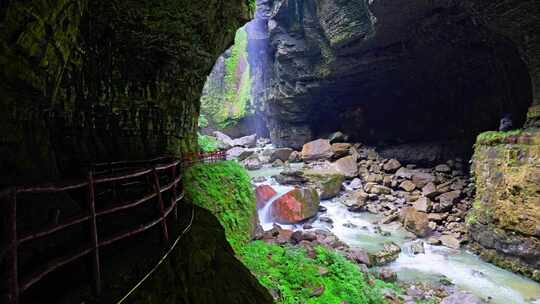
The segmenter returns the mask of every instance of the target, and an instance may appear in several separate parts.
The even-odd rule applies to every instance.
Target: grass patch
[[[483,145],[494,145],[504,143],[507,138],[520,135],[523,131],[519,129],[518,130],[514,130],[505,132],[499,131],[490,131],[482,133],[477,136],[476,144]]]
[[[396,289],[394,285],[368,278],[359,270],[358,266],[337,253],[322,247],[316,247],[316,257],[311,260],[303,249],[296,247],[285,247],[267,244],[261,241],[257,241],[244,246],[240,251],[241,258],[246,265],[258,278],[261,283],[269,289],[276,290],[281,295],[277,303],[290,304],[339,304],[345,301],[350,304],[366,304],[385,303],[381,291],[386,288]],[[324,286],[324,292],[319,296],[313,296],[314,291]],[[321,274],[320,269],[326,270],[327,274]]]
[[[238,248],[249,241],[251,232],[254,224],[253,220],[256,214],[256,208],[255,197],[252,188],[250,179],[245,169],[235,162],[231,161],[224,161],[219,163],[209,164],[198,164],[191,167],[185,172],[184,185],[186,196],[193,203],[206,209],[211,211],[218,219],[224,228],[228,240],[234,248]]]

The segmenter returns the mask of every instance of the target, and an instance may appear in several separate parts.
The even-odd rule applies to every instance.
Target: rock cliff
[[[471,236],[475,243],[474,247],[480,252],[482,257],[500,266],[526,275],[540,282],[540,130],[526,130],[507,133],[489,132],[479,136],[475,147],[473,170],[475,174],[476,190],[476,197],[467,219]]]
[[[532,85],[536,69],[534,63],[535,47],[531,47],[525,59],[522,55],[528,45],[520,43],[526,35],[533,45],[538,32],[530,32],[538,26],[531,24],[537,4],[530,4],[529,12],[518,10],[530,20],[510,32],[517,33],[529,24],[527,31],[515,39],[485,20],[489,14],[488,9],[480,4],[461,1],[421,1],[411,0],[389,1],[378,0],[370,1],[359,0],[351,1],[324,0],[310,1],[277,1],[272,2],[272,13],[269,22],[270,39],[274,50],[273,81],[266,104],[265,110],[272,139],[277,145],[297,147],[308,140],[339,129],[359,140],[395,143],[419,141],[444,141],[457,139],[469,146],[479,132],[496,128],[501,115],[511,112],[517,126],[523,124],[532,99]],[[512,10],[512,19],[519,19]]]
[[[78,168],[86,162],[147,158],[166,153],[176,154],[196,148],[196,129],[199,110],[199,100],[204,81],[217,57],[232,43],[235,31],[249,19],[248,0],[194,2],[185,0],[139,1],[125,0],[103,1],[70,0],[48,1],[13,1],[3,2],[0,17],[0,135],[1,168],[0,185],[40,181],[79,174]]]

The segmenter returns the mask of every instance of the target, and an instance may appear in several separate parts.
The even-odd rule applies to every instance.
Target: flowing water
[[[483,261],[475,255],[464,250],[455,250],[440,246],[431,246],[425,243],[425,253],[414,255],[407,248],[412,236],[397,223],[393,223],[386,225],[377,225],[373,224],[381,217],[368,213],[357,213],[349,212],[345,206],[336,200],[328,200],[320,203],[328,209],[324,216],[333,219],[332,224],[316,220],[311,226],[328,230],[335,234],[338,238],[352,247],[357,247],[371,252],[380,250],[385,242],[392,241],[402,246],[402,252],[397,260],[387,266],[397,272],[399,280],[410,282],[428,281],[437,282],[443,277],[448,279],[459,288],[467,290],[484,299],[492,298],[489,303],[498,304],[540,304],[540,284],[524,277],[505,270]],[[264,230],[271,229],[274,224],[270,215],[270,202],[265,208],[259,211],[259,216]],[[269,177],[278,173],[282,170],[278,168],[265,168],[251,172],[251,176],[262,176]],[[293,188],[279,185],[272,179],[268,179],[264,184],[271,184],[278,193],[272,201]],[[295,225],[285,226],[281,227],[295,230],[302,229],[302,225]]]

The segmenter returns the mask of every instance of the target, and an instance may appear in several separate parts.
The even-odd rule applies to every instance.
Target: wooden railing
[[[84,257],[90,257],[92,262],[93,284],[95,293],[99,295],[101,291],[101,275],[100,248],[140,233],[160,224],[162,238],[166,244],[169,240],[169,230],[167,224],[167,220],[172,212],[177,221],[177,204],[184,196],[184,192],[180,190],[182,169],[197,162],[213,162],[225,159],[225,152],[219,152],[189,155],[180,160],[161,158],[148,161],[103,163],[90,166],[87,177],[83,180],[74,182],[24,187],[14,187],[0,193],[0,200],[4,200],[2,208],[6,215],[5,227],[7,244],[3,244],[7,268],[8,292],[8,304],[18,304],[20,300],[20,295],[52,272],[65,265]],[[26,194],[65,193],[69,191],[84,191],[86,195],[86,212],[36,231],[22,232],[18,230],[17,213],[18,198]],[[18,261],[20,246],[35,240],[44,238],[81,224],[88,224],[91,242],[77,249],[73,253],[50,261],[27,277],[22,278]],[[151,201],[155,200],[156,208],[159,216],[149,222],[139,223],[135,227],[103,238],[98,231],[97,219],[105,215],[110,215],[140,206]],[[135,185],[141,187],[146,186],[154,191],[126,202],[122,201],[122,186]],[[112,205],[101,209],[96,207],[96,201],[100,194],[95,192],[98,186],[112,193],[114,200]],[[163,199],[166,193],[170,194],[168,202]],[[168,183],[161,185],[162,181],[169,179]]]

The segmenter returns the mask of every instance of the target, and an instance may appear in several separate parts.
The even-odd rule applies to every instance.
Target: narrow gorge
[[[215,0],[203,2],[178,0],[0,0],[0,135],[1,272],[0,299],[1,303],[154,303],[413,304],[540,304],[540,2],[533,0]]]

